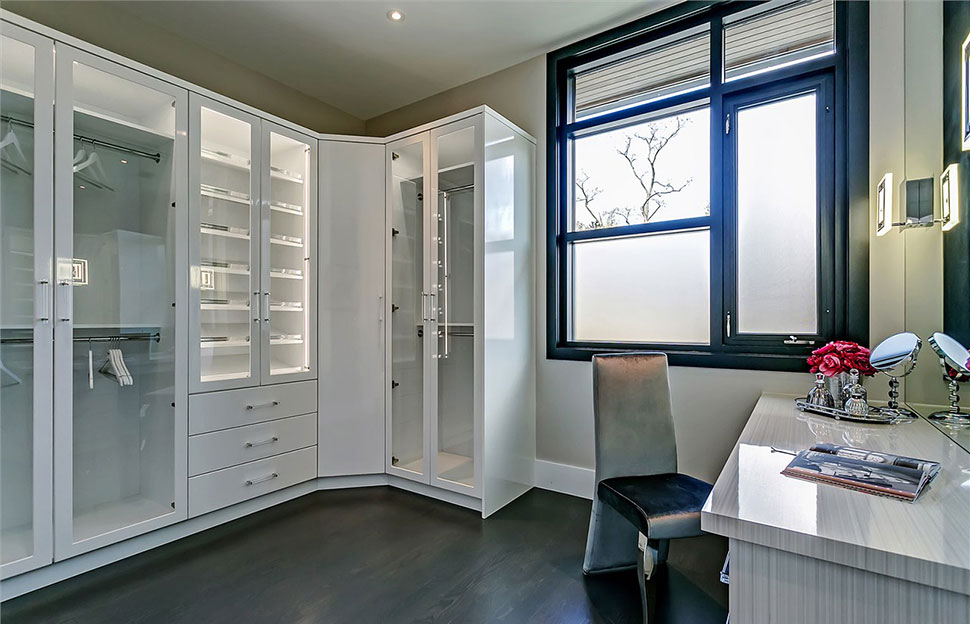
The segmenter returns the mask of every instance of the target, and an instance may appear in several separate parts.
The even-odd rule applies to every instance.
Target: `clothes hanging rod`
[[[451,188],[452,189],[439,189],[439,194],[448,194],[461,192],[475,189],[475,184],[469,184],[463,186]]]
[[[160,342],[160,332],[146,332],[141,333],[109,335],[89,336],[77,336],[73,338],[73,342],[92,342],[135,341],[149,341]],[[29,344],[34,342],[33,337],[12,337],[10,338],[0,338],[0,343],[5,344]]]
[[[159,163],[161,159],[161,153],[153,153],[85,136],[76,134],[72,136],[77,141],[126,153],[144,158]],[[0,121],[24,127],[34,128],[34,126],[31,122],[15,118],[5,115],[0,115]]]

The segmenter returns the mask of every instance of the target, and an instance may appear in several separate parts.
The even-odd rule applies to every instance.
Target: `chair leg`
[[[585,574],[606,572],[629,569],[637,565],[636,561],[638,532],[636,527],[611,507],[594,497],[583,569]]]
[[[646,559],[648,557],[653,557],[651,546],[647,546],[641,550],[638,546],[637,568],[638,582],[640,591],[643,620],[643,624],[647,624],[655,617],[656,593],[656,584],[648,581]]]

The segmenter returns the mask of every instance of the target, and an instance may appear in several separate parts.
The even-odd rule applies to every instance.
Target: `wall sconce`
[[[890,172],[885,174],[877,186],[877,235],[882,236],[888,233],[892,228],[892,213],[893,199],[892,195],[893,183],[893,174]]]
[[[941,209],[942,231],[948,231],[954,228],[960,221],[959,167],[957,162],[948,166],[944,171],[940,178],[941,188],[941,197],[942,207]]]

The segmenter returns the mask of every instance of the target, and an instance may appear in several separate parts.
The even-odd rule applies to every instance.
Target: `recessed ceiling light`
[[[393,22],[400,22],[404,20],[405,16],[403,12],[397,9],[393,9],[387,13],[387,18]]]

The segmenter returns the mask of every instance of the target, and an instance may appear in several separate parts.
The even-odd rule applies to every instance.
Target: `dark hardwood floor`
[[[5,624],[34,622],[55,623],[288,623],[292,622],[347,623],[448,622],[467,624],[486,622],[572,624],[586,622],[632,623],[641,621],[636,572],[584,577],[582,568],[590,501],[535,489],[484,522],[476,513],[396,489],[385,487],[319,492],[1,604],[0,617]],[[727,544],[718,538],[705,536],[672,544],[669,566],[655,579],[659,601],[655,622],[724,623],[728,591],[717,579]]]

